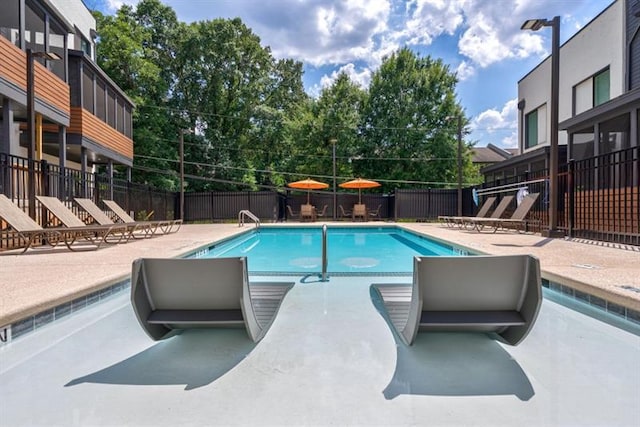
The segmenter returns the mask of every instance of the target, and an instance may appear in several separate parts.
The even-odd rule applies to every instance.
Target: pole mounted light
[[[537,31],[544,27],[552,27],[551,78],[550,132],[549,176],[549,203],[548,210],[549,222],[548,229],[541,234],[547,237],[560,237],[564,234],[557,229],[558,217],[558,136],[559,110],[559,70],[560,44],[559,40],[560,32],[560,17],[556,16],[550,20],[546,19],[529,19],[522,24],[521,30],[526,30]]]
[[[28,142],[27,147],[28,169],[28,212],[30,217],[35,220],[36,219],[35,202],[35,194],[36,190],[35,183],[35,170],[34,159],[36,134],[35,123],[35,81],[34,62],[36,58],[41,58],[49,61],[62,59],[57,53],[39,51],[35,52],[30,48],[26,48],[27,94],[27,128]]]
[[[179,148],[180,172],[180,182],[179,203],[180,219],[184,220],[184,157],[184,135],[192,133],[192,129],[180,129]]]

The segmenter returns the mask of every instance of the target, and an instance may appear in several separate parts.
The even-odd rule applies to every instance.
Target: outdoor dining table
[[[362,218],[362,220],[367,221],[368,219],[367,211],[366,206],[365,204],[354,204],[352,212],[352,219],[356,221],[356,218]]]
[[[310,204],[302,204],[300,210],[300,217],[301,221],[303,221],[307,220],[312,221],[312,222],[316,220],[316,207]]]

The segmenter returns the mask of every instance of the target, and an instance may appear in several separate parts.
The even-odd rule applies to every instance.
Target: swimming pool
[[[469,255],[465,251],[396,227],[328,227],[327,234],[328,273],[334,275],[375,275],[380,274],[411,275],[413,270],[413,256]],[[322,227],[262,227],[261,228],[226,241],[192,255],[201,258],[247,256],[249,271],[253,274],[320,274],[322,270]]]

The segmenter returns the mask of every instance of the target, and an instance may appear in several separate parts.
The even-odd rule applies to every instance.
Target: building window
[[[608,68],[599,73],[594,76],[593,93],[593,103],[594,107],[599,105],[609,100],[610,98],[610,72]]]
[[[80,47],[83,52],[90,57],[91,57],[91,43],[88,41],[83,37],[81,37]]]
[[[610,70],[607,68],[579,83],[573,87],[573,114],[577,115],[610,100]]]
[[[530,148],[536,146],[538,143],[538,112],[539,111],[535,110],[526,116],[526,133],[525,148]]]

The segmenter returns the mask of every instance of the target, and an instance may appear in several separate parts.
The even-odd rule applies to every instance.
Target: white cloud
[[[470,126],[471,130],[474,135],[482,135],[482,140],[486,142],[497,139],[498,135],[502,135],[499,145],[505,148],[518,148],[517,127],[517,100],[513,99],[506,102],[500,110],[494,108],[483,111],[471,120]]]
[[[459,81],[463,81],[475,75],[475,68],[470,64],[466,61],[462,61],[458,66],[456,70],[457,78],[458,76]]]
[[[371,79],[372,71],[368,67],[357,71],[355,65],[351,63],[349,63],[332,72],[331,74],[322,76],[320,80],[320,89],[328,87],[333,83],[340,73],[346,73],[350,77],[351,81],[363,88],[368,87]]]
[[[489,133],[511,129],[517,129],[517,99],[514,99],[507,101],[501,110],[493,109],[489,109],[482,112],[472,119],[471,125],[472,129],[485,131]]]

